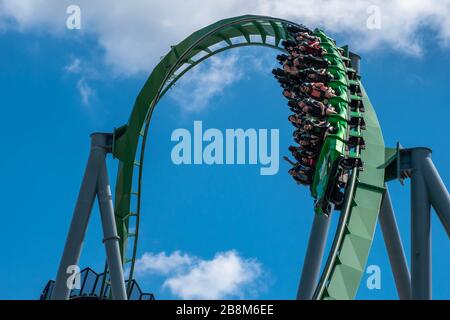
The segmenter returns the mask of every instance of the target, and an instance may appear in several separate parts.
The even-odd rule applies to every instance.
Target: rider
[[[297,47],[301,53],[305,54],[309,54],[313,56],[320,57],[321,57],[328,52],[320,46],[320,42],[314,42],[302,41]]]
[[[312,30],[308,28],[303,25],[297,26],[290,25],[285,29],[291,34],[303,33],[312,34]]]
[[[320,43],[321,41],[320,37],[314,36],[309,34],[305,32],[300,32],[295,34],[295,38],[299,43],[303,41],[307,41],[309,43],[316,43],[316,42]]]
[[[289,99],[296,99],[298,98],[297,94],[293,91],[289,89],[288,90],[287,88],[283,90],[283,96]]]
[[[302,114],[307,114],[313,117],[324,118],[322,117],[328,116],[333,114],[337,114],[336,110],[330,105],[326,105],[323,103],[310,98],[300,99],[291,101],[287,104],[292,108],[298,108]]]
[[[329,134],[333,134],[335,131],[335,127],[331,126],[329,122],[325,121],[321,121],[316,119],[307,119],[302,123],[303,125],[301,129],[305,132],[310,132],[324,137],[324,138]]]
[[[295,162],[291,161],[288,157],[284,156],[283,159],[295,167],[299,166],[300,165],[314,172],[316,163],[316,158],[306,157],[302,157],[300,152],[295,151],[291,152],[297,162]]]
[[[312,182],[312,177],[314,173],[314,169],[304,166],[300,163],[299,162],[295,163],[287,158],[288,157],[284,157],[284,159],[294,166],[288,171],[291,176],[299,183],[305,185],[310,185]]]
[[[309,185],[312,183],[313,171],[309,168],[300,165],[293,167],[289,172],[297,182],[298,182],[305,185]]]
[[[280,54],[282,55],[277,55],[277,57],[276,57],[280,64],[283,64],[286,60],[290,59],[288,58],[290,57],[284,54]]]
[[[336,95],[333,89],[324,85],[324,83],[320,82],[309,82],[307,83],[303,83],[300,87],[300,91],[308,95],[313,98],[321,101],[335,97]]]
[[[281,42],[281,45],[289,52],[293,50],[297,45],[298,44],[294,41],[290,40],[285,40]]]
[[[301,80],[298,76],[292,75],[279,68],[275,69],[273,69],[272,72],[273,73],[275,78],[279,81],[280,85],[284,88],[288,88],[296,86],[298,87],[298,83],[302,82],[301,81]]]
[[[302,126],[302,122],[304,121],[304,117],[301,116],[297,114],[291,114],[293,115],[289,115],[288,119],[294,127],[299,128],[303,127]]]
[[[305,81],[327,83],[335,79],[334,78],[333,75],[325,69],[323,69],[305,68],[307,69],[299,70],[297,74],[298,78],[299,78]]]
[[[302,132],[300,136],[300,140],[302,141],[306,141],[308,143],[313,145],[322,143],[323,135],[318,134],[311,132]]]
[[[301,136],[296,135],[294,139],[300,146],[306,150],[317,151],[321,148],[321,140],[315,140],[305,139],[300,135]]]
[[[293,168],[288,171],[288,172],[293,178],[297,183],[302,185],[307,186],[312,184],[312,176],[309,176],[297,171],[297,170]]]
[[[283,90],[283,96],[284,96],[290,100],[295,100],[307,98],[299,89],[297,86],[291,86],[293,87],[288,87]]]
[[[298,154],[300,159],[301,158],[314,159],[318,156],[315,153],[304,150],[302,147],[298,146],[291,146],[287,149],[294,155],[294,154]],[[296,158],[297,160],[297,157]]]
[[[307,26],[300,25],[298,26],[290,25],[287,27],[287,31],[291,34],[303,33],[312,34],[312,30],[306,27]]]
[[[293,61],[294,66],[298,68],[299,69],[307,68],[311,67],[319,69],[327,68],[330,64],[331,63],[327,60],[323,58],[315,57],[314,56],[309,54],[304,56],[304,54],[295,58]]]

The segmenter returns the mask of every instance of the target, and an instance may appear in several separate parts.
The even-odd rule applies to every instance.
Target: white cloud
[[[78,58],[74,58],[72,62],[65,67],[65,70],[70,73],[80,73],[81,69],[81,60]]]
[[[81,78],[77,83],[77,88],[79,91],[82,101],[83,105],[88,106],[90,105],[91,98],[94,96],[95,92],[89,85],[85,79],[86,78]]]
[[[149,253],[144,253],[140,259],[136,261],[135,271],[137,275],[154,274],[167,274],[180,271],[193,263],[194,258],[186,254],[183,254],[178,251],[176,251],[169,255],[168,256],[165,252],[161,252],[157,254]]]
[[[238,65],[238,61],[239,57],[235,54],[221,56],[214,56],[209,59],[207,63],[198,65],[185,75],[175,86],[171,96],[185,111],[198,111],[203,110],[209,104],[210,100],[219,95],[229,86],[241,79],[243,72]]]
[[[221,299],[229,297],[243,297],[244,293],[243,288],[247,285],[253,282],[261,273],[261,268],[259,264],[252,260],[245,260],[239,257],[234,251],[217,254],[213,260],[207,261],[202,261],[199,263],[187,273],[169,279],[165,282],[164,286],[170,289],[172,293],[184,299]]]
[[[242,79],[248,74],[254,74],[256,73],[265,74],[274,67],[277,63],[274,58],[273,54],[260,53],[257,58],[252,54],[233,51],[234,52],[223,53],[212,57],[202,64],[198,65],[180,79],[172,89],[170,97],[186,112],[196,112],[204,110],[210,103],[211,100],[221,95],[228,87]]]
[[[182,254],[178,251],[168,255],[164,252],[156,254],[146,253],[137,261],[136,268],[136,275],[141,276],[160,274],[168,277],[164,282],[163,288],[168,289],[175,296],[184,299],[221,299],[238,297],[243,298],[248,294],[254,295],[258,293],[257,283],[262,274],[262,266],[256,259],[246,259],[241,257],[235,250],[225,252],[217,253],[212,260],[206,260],[186,254]]]
[[[140,72],[148,73],[162,55],[166,53],[170,46],[180,41],[194,31],[219,19],[245,14],[260,14],[283,18],[303,23],[311,27],[321,26],[329,32],[342,34],[352,47],[359,51],[365,52],[377,49],[381,50],[392,49],[419,56],[423,51],[421,38],[417,33],[423,26],[430,30],[429,36],[436,40],[436,44],[448,45],[450,41],[450,0],[355,0],[351,2],[340,0],[250,0],[244,2],[240,0],[215,1],[195,0],[172,0],[144,1],[140,0],[120,1],[112,1],[100,0],[96,1],[78,0],[77,4],[81,7],[82,26],[81,34],[94,35],[105,53],[104,60],[118,74],[130,75]],[[0,0],[0,25],[5,24],[7,20],[15,20],[16,27],[23,31],[35,31],[65,34],[66,7],[72,4],[72,0],[53,1],[49,0]],[[367,30],[366,23],[368,17],[367,8],[371,5],[379,5],[381,14],[381,30]]]
[[[11,19],[15,22],[14,27],[18,28],[22,31],[34,30],[35,31],[42,31],[44,30],[53,33],[58,31],[60,32],[64,29],[66,16],[65,15],[67,5],[64,4],[65,1],[40,0],[17,0],[13,1],[9,0],[0,0],[0,19]]]
[[[65,72],[72,75],[75,75],[79,78],[76,82],[76,87],[80,95],[83,106],[90,106],[92,98],[95,96],[95,91],[91,84],[99,77],[97,71],[85,62],[79,58],[75,56],[64,68]]]

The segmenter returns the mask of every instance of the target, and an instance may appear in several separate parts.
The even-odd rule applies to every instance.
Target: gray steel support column
[[[431,207],[424,175],[423,164],[426,158],[430,156],[431,150],[424,148],[415,148],[411,150],[412,177],[411,178],[411,276],[412,298],[422,300],[431,299],[431,237],[430,214],[430,207]]]
[[[325,215],[315,214],[314,217],[314,221],[311,230],[306,254],[304,262],[296,300],[311,300],[314,294],[317,284],[322,262],[324,252],[327,240],[328,232],[331,220],[331,216],[327,218]]]
[[[423,163],[423,168],[429,196],[431,203],[437,214],[449,237],[450,237],[450,197],[449,193],[442,180],[437,170],[432,161],[431,156],[428,156]]]
[[[54,288],[52,294],[52,299],[57,300],[65,300],[69,298],[70,290],[67,285],[67,281],[70,274],[67,274],[67,268],[72,265],[78,265],[80,254],[96,193],[98,170],[99,166],[106,157],[106,152],[103,146],[103,139],[98,135],[91,135],[91,146],[90,153],[85,172],[72,218],[63,253],[58,270]]]
[[[408,268],[407,261],[404,252],[391,201],[389,191],[386,189],[381,206],[379,218],[380,225],[390,262],[398,294],[401,300],[407,300],[411,299],[411,287],[410,274]]]
[[[105,245],[106,252],[111,284],[112,296],[114,300],[127,300],[127,296],[124,279],[119,243],[119,237],[117,231],[114,214],[111,190],[105,160],[103,162],[100,166],[98,180],[98,184],[97,191],[100,210],[104,236],[103,241]]]

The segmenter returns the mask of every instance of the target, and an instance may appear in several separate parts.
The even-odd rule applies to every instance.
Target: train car
[[[344,194],[347,180],[351,170],[356,166],[361,167],[361,163],[359,159],[359,149],[363,142],[360,132],[363,122],[363,118],[360,113],[360,100],[358,94],[359,84],[355,70],[350,68],[350,61],[347,48],[337,48],[334,40],[328,37],[320,30],[316,29],[313,33],[321,39],[321,46],[328,51],[324,57],[331,63],[327,70],[335,77],[327,85],[336,91],[336,97],[329,99],[328,103],[334,107],[338,114],[329,116],[328,121],[335,128],[335,132],[326,137],[316,164],[316,168],[311,186],[311,194],[315,201],[315,213],[329,215],[333,209],[340,209],[344,201]]]
[[[344,202],[346,185],[350,175],[354,168],[362,168],[359,151],[364,145],[361,131],[364,127],[364,119],[361,113],[364,109],[362,103],[359,78],[356,70],[352,69],[350,55],[347,47],[337,47],[336,42],[327,36],[323,31],[316,29],[311,33],[320,39],[320,47],[326,51],[320,56],[329,62],[326,71],[333,76],[331,80],[326,81],[325,85],[335,91],[335,97],[325,99],[324,103],[332,106],[337,113],[327,116],[328,123],[333,127],[333,131],[327,133],[323,140],[320,151],[317,157],[310,187],[310,192],[315,201],[315,213],[328,215],[335,209],[340,210]],[[290,40],[295,41],[294,32],[306,32],[301,28],[291,27]],[[319,119],[314,119],[319,122]]]

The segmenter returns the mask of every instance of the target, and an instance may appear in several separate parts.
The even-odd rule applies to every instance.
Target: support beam
[[[115,221],[112,197],[107,169],[104,159],[103,162],[100,166],[97,189],[101,217],[103,229],[104,237],[103,241],[106,249],[106,253],[110,276],[112,296],[114,300],[126,300],[127,296],[124,279],[119,243],[119,237],[118,235]]]
[[[430,156],[431,150],[424,148],[415,148],[411,150],[412,177],[411,178],[411,275],[412,299],[427,300],[431,299],[431,247],[430,202],[425,181],[423,165],[426,158]]]
[[[320,214],[314,214],[314,221],[312,226],[305,258],[303,266],[301,278],[298,289],[297,300],[311,300],[314,294],[317,284],[322,262],[324,252],[327,240],[328,232],[331,220],[331,216],[328,217]]]
[[[111,288],[114,299],[121,300],[127,300],[119,244],[119,240],[116,227],[111,193],[106,164],[106,155],[111,152],[112,142],[112,134],[96,133],[91,135],[91,149],[83,180],[72,219],[61,261],[59,266],[54,288],[52,294],[52,300],[66,300],[70,298],[71,285],[68,281],[69,277],[74,275],[67,273],[69,266],[78,266],[80,255],[94,200],[96,195],[98,196],[100,210],[104,236],[104,240],[109,268],[110,268]]]
[[[425,179],[427,185],[427,189],[431,203],[437,214],[449,237],[450,237],[450,197],[449,193],[442,180],[430,156],[425,158],[423,163],[423,167]]]
[[[91,136],[91,147],[89,157],[80,189],[66,241],[63,253],[58,270],[52,295],[52,300],[67,300],[70,294],[70,290],[67,283],[68,277],[71,275],[67,273],[67,267],[78,265],[81,251],[92,208],[96,193],[96,187],[99,165],[106,158],[106,150],[102,147],[104,144],[104,137],[95,134]]]
[[[386,189],[380,209],[379,222],[388,254],[398,294],[400,300],[407,300],[411,299],[411,282],[407,262],[402,244],[400,235],[394,213],[390,196],[389,191]]]

